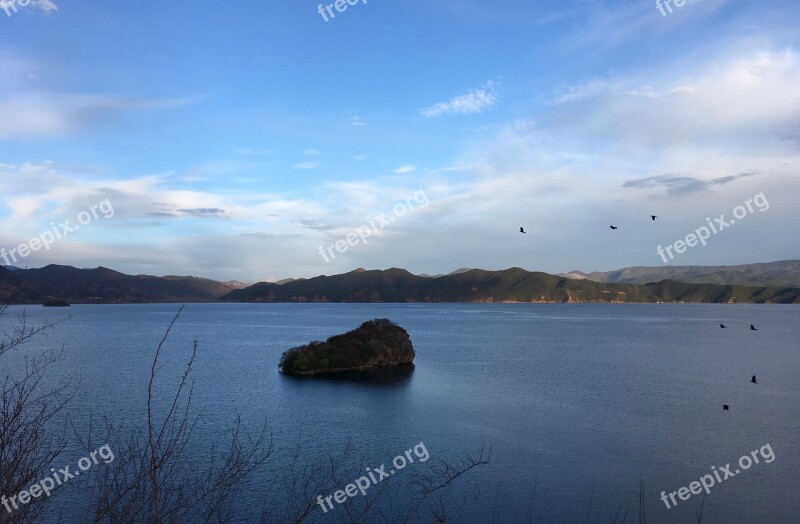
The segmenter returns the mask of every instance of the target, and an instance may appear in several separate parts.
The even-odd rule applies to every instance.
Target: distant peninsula
[[[382,367],[413,364],[415,353],[409,334],[404,329],[388,319],[375,319],[364,323],[358,328],[347,333],[330,337],[324,342],[312,342],[306,345],[290,349],[282,355],[278,368],[284,373],[294,375],[312,375],[360,370]]]

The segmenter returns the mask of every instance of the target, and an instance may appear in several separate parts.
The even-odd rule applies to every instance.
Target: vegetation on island
[[[282,355],[279,366],[280,370],[288,374],[298,374],[302,375],[354,370],[405,364],[411,364],[416,356],[409,336],[405,329],[387,319],[375,319],[364,323],[358,328],[347,333],[330,337],[324,342],[315,342],[288,350]]]
[[[51,298],[46,299],[43,303],[43,307],[70,307],[70,304],[64,300],[59,298]]]

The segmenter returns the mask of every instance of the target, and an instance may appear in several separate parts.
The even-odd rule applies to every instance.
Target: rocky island
[[[70,307],[70,304],[66,301],[62,299],[58,298],[53,298],[51,297],[46,299],[43,303],[43,307]]]
[[[358,328],[344,334],[332,336],[324,342],[314,342],[290,349],[283,354],[278,368],[284,373],[294,375],[311,375],[368,369],[372,368],[413,364],[415,352],[408,333],[404,329],[388,319],[376,319],[365,322]]]

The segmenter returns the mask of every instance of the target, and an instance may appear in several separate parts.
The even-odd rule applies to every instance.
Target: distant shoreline
[[[800,261],[769,264],[770,271],[775,271],[775,264],[780,265],[786,286],[690,282],[668,278],[642,283],[601,281],[530,271],[517,267],[496,271],[469,269],[437,277],[415,275],[404,269],[372,270],[358,269],[348,273],[274,283],[264,282],[243,287],[239,284],[218,282],[197,277],[128,275],[107,268],[85,269],[53,265],[38,269],[12,270],[0,267],[0,303],[40,304],[47,300],[62,300],[70,304],[159,303],[215,303],[219,302],[266,303],[544,303],[800,303]],[[632,278],[628,271],[603,278],[616,280]]]
[[[800,303],[741,302],[613,302],[591,301],[582,302],[534,301],[536,302],[507,301],[453,302],[449,301],[431,302],[346,302],[320,301],[316,302],[308,301],[269,302],[247,301],[176,301],[172,302],[155,301],[151,302],[72,302],[71,306],[147,305],[285,305],[289,304],[300,305],[319,305],[323,304],[334,305],[463,305],[563,305],[567,306],[574,305],[631,305],[652,306],[675,305],[726,305],[730,306],[745,305],[796,306]],[[26,306],[41,307],[45,309],[55,309],[46,307],[39,303],[32,302],[30,303],[8,303],[7,306]]]

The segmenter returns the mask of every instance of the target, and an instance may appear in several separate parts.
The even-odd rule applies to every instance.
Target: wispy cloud
[[[321,224],[316,221],[308,220],[301,220],[297,222],[302,226],[302,227],[316,231],[325,232],[331,231],[336,229],[336,226]]]
[[[350,123],[351,126],[358,127],[366,126],[367,125],[361,117],[357,115],[352,115],[354,116],[347,117],[345,120]]]
[[[657,148],[717,145],[733,141],[750,144],[769,140],[772,144],[800,125],[800,61],[792,50],[749,50],[737,53],[725,48],[718,56],[697,62],[688,67],[662,66],[655,70],[596,80],[572,87],[555,97],[553,111],[549,118],[553,128],[567,135]]]
[[[31,5],[36,8],[45,13],[50,13],[59,9],[56,4],[50,0],[32,0]]]
[[[226,210],[219,208],[195,208],[191,209],[178,209],[176,212],[200,218],[206,218],[210,217],[217,218],[224,217]]]
[[[245,156],[267,156],[275,154],[275,151],[271,149],[259,149],[243,148],[239,148],[234,151],[235,154]]]
[[[496,92],[496,87],[494,82],[487,82],[483,87],[469,90],[466,94],[452,98],[446,102],[441,102],[421,110],[421,114],[427,118],[434,118],[447,115],[472,114],[477,114],[482,113],[496,104],[498,100]]]
[[[53,12],[58,10],[57,6],[53,1],[49,0],[31,0],[30,7],[36,9],[45,14],[49,14]]]
[[[416,167],[412,165],[405,165],[398,168],[394,171],[397,174],[406,174],[414,172],[416,169]]]
[[[128,111],[144,111],[180,107],[197,102],[199,98],[165,99],[153,99],[115,96],[31,93],[13,95],[0,99],[0,113],[3,117],[0,121],[0,140],[28,136],[57,136],[84,129],[92,125],[105,120],[116,114]]]
[[[657,175],[640,179],[630,180],[624,182],[622,187],[631,188],[646,188],[665,189],[668,195],[680,196],[709,190],[711,186],[727,184],[741,178],[754,176],[758,174],[754,172],[749,172],[709,179],[702,179],[698,177],[688,175],[672,174]]]
[[[322,164],[318,161],[309,161],[305,162],[294,164],[294,169],[303,170],[309,170],[317,168]]]

